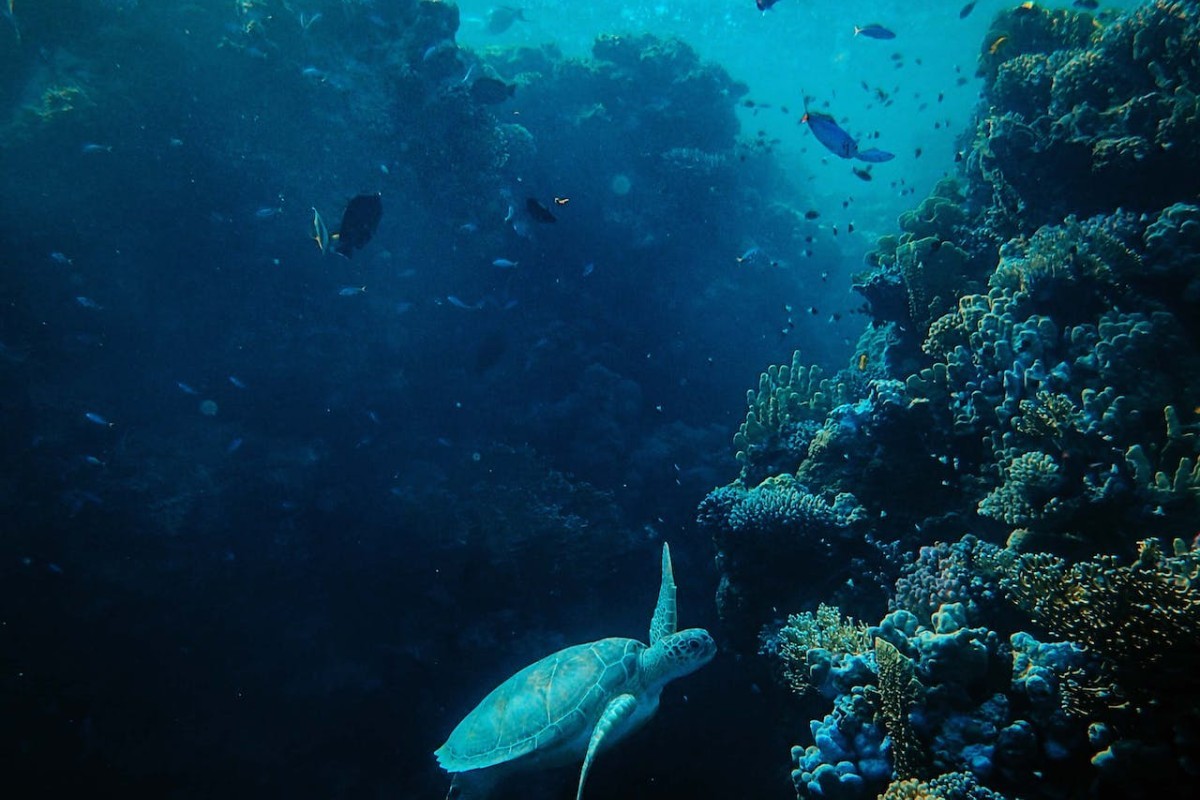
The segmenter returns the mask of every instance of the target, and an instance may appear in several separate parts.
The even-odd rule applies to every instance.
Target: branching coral
[[[1153,670],[1170,663],[1174,668],[1195,668],[1196,642],[1200,640],[1200,585],[1193,582],[1200,553],[1177,543],[1172,555],[1165,556],[1155,539],[1140,542],[1138,558],[1132,565],[1122,565],[1112,555],[1070,565],[1063,559],[1043,553],[1021,555],[1001,581],[1005,591],[1018,606],[1055,635],[1078,643],[1118,665],[1132,677],[1136,670]]]
[[[843,616],[837,607],[822,603],[816,611],[790,615],[787,623],[778,633],[778,655],[781,660],[784,675],[795,692],[802,694],[819,687],[821,679],[814,680],[814,671],[828,673],[831,662],[844,656],[860,655],[871,651],[871,641],[865,624]],[[810,656],[810,651],[823,651],[816,653]]]
[[[896,776],[903,778],[919,776],[925,767],[926,760],[922,748],[909,720],[909,713],[913,706],[921,700],[924,688],[916,676],[912,660],[903,655],[894,645],[882,638],[875,638],[875,655],[879,670],[880,717],[891,740],[892,748],[893,771]]]
[[[979,512],[985,516],[1000,519],[1011,525],[1023,525],[1057,511],[1061,502],[1054,494],[1063,486],[1064,478],[1061,468],[1052,456],[1044,452],[1034,451],[1019,454],[1007,460],[1002,466],[1003,482],[978,504]]]
[[[764,477],[761,472],[780,451],[791,454],[797,465],[815,428],[835,406],[850,401],[853,392],[845,383],[825,379],[819,366],[805,366],[796,350],[789,365],[771,365],[760,377],[758,391],[747,391],[748,412],[734,439],[737,461],[742,467],[742,479],[756,482]]]

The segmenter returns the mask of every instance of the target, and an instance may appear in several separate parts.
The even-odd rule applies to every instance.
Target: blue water
[[[660,542],[672,544],[682,625],[718,628],[713,544],[694,522],[699,501],[739,474],[731,443],[762,370],[800,353],[831,373],[848,365],[870,316],[851,285],[866,253],[955,166],[978,109],[977,54],[999,1],[983,0],[962,20],[959,3],[782,1],[763,14],[751,2],[523,2],[525,20],[489,34],[490,2],[283,0],[195,3],[14,0],[0,22],[0,679],[3,772],[19,796],[228,797],[441,797],[449,781],[430,756],[474,703],[508,674],[560,647],[606,636],[644,637],[657,591]],[[792,798],[790,748],[806,735],[811,713],[778,701],[769,667],[727,650],[711,666],[669,687],[654,723],[594,768],[587,797]],[[371,240],[350,258],[322,252],[311,236],[314,211],[335,231],[348,200],[379,192],[385,213]],[[862,142],[897,155],[862,179],[800,124],[806,98]],[[573,775],[531,776],[512,796],[570,797]],[[485,75],[516,89],[494,105],[470,92]],[[894,41],[854,36],[869,21],[895,29]],[[555,214],[553,224],[529,218],[528,197]],[[600,35],[621,66],[592,54]]]

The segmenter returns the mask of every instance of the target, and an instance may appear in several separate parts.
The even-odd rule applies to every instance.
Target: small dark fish
[[[820,217],[820,213],[815,210],[810,210],[804,213],[805,219],[810,220],[814,220]]]
[[[1073,5],[1074,7],[1086,10],[1094,10],[1098,8],[1099,4],[1098,0],[1074,0]]]
[[[887,28],[877,23],[873,23],[862,27],[855,26],[854,31],[855,35],[861,35],[869,38],[881,40],[888,40],[896,38],[896,34]]]
[[[872,177],[869,168],[862,168],[854,167],[852,170],[854,175],[864,181],[871,181]]]
[[[348,258],[352,257],[354,251],[363,247],[370,241],[376,230],[381,219],[383,210],[380,193],[359,195],[350,200],[343,214],[340,231],[336,236],[335,252]]]
[[[487,105],[499,104],[513,97],[517,84],[509,84],[496,78],[488,77],[482,77],[475,80],[470,89],[471,96],[476,102]]]
[[[534,221],[545,224],[556,223],[556,218],[549,209],[535,198],[529,197],[526,201],[526,209],[529,215]]]
[[[959,13],[959,18],[964,19],[970,15],[976,6],[975,0],[972,0],[963,6]]]
[[[504,33],[517,21],[527,21],[521,8],[505,6],[499,6],[494,8],[488,13],[487,22],[485,29],[489,34],[496,35]]]
[[[772,8],[779,0],[756,0],[756,5],[757,9],[764,12]]]

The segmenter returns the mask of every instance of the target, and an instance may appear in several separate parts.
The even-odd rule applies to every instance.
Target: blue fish
[[[873,23],[862,27],[855,26],[854,31],[854,35],[862,35],[866,37],[881,40],[886,40],[893,39],[897,36],[894,32],[877,23]]]
[[[506,258],[497,258],[492,263],[495,267],[504,269],[515,268],[519,263]]]
[[[860,151],[856,140],[836,123],[832,116],[819,112],[806,110],[800,121],[806,123],[817,139],[827,150],[844,159],[856,159],[872,163],[877,163],[889,160],[895,155],[876,148]]]
[[[94,412],[86,412],[84,416],[88,421],[101,426],[112,427],[113,423],[109,422],[106,418],[99,414]]]

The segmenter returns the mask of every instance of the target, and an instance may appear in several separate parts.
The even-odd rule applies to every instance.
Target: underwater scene
[[[1200,778],[1200,1],[840,0],[0,0],[0,789],[5,797],[478,799],[959,800],[1191,797]]]

